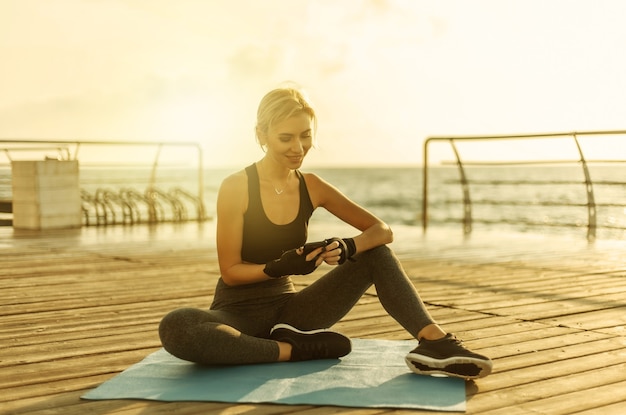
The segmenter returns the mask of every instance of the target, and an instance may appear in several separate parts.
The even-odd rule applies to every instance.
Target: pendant
[[[281,195],[284,191],[284,189],[280,189],[280,190],[274,187],[275,192],[277,195]]]

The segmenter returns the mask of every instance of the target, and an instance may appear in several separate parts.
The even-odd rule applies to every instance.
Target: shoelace
[[[455,336],[452,336],[449,338],[452,343],[456,345],[460,346],[464,348],[464,346],[463,341],[459,339]]]

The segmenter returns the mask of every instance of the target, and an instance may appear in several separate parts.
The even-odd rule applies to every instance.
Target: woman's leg
[[[159,333],[163,347],[171,354],[181,359],[202,364],[241,364],[274,362],[279,360],[279,346],[276,341],[266,339],[246,334],[240,330],[244,330],[250,333],[257,333],[256,328],[251,326],[249,318],[245,320],[227,312],[216,310],[207,311],[191,308],[181,308],[171,312],[164,317],[159,326]]]
[[[426,309],[417,292],[403,270],[398,260],[388,247],[382,246],[358,255],[355,263],[346,263],[337,267],[320,279],[294,296],[283,310],[280,316],[282,322],[304,330],[329,327],[338,321],[351,309],[368,287],[374,284],[381,303],[388,313],[393,317],[412,335],[420,341],[419,345],[407,355],[405,361],[412,371],[419,374],[441,374],[469,379],[480,378],[492,372],[492,362],[488,357],[472,352],[464,347],[460,341],[450,334],[446,334],[434,321]]]
[[[330,327],[346,315],[370,286],[374,285],[382,305],[388,313],[416,338],[425,327],[432,327],[435,323],[426,309],[415,288],[404,271],[399,261],[388,246],[381,246],[357,255],[354,262],[348,262],[336,267],[317,281],[294,295],[281,312],[280,321],[304,330]]]

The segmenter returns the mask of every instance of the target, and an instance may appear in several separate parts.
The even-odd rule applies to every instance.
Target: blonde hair
[[[289,118],[300,113],[308,114],[313,123],[313,131],[317,131],[317,120],[315,112],[309,101],[301,91],[297,89],[289,87],[290,88],[277,88],[267,93],[260,102],[257,112],[257,121],[255,130],[257,141],[263,146],[260,136],[267,135],[272,126]]]

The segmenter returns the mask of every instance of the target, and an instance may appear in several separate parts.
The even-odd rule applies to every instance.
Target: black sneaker
[[[444,338],[437,340],[430,340],[422,339],[417,347],[408,354],[405,359],[408,366],[414,373],[427,375],[438,374],[468,379],[474,379],[484,377],[491,373],[493,364],[489,358],[479,354],[470,351],[463,346],[461,341],[451,334],[447,334]]]
[[[292,345],[291,361],[299,361],[319,359],[335,359],[347,355],[351,350],[351,343],[350,339],[336,332],[325,329],[321,329],[309,331],[301,331],[285,323],[275,325],[270,332],[270,339],[277,341],[288,343]]]

